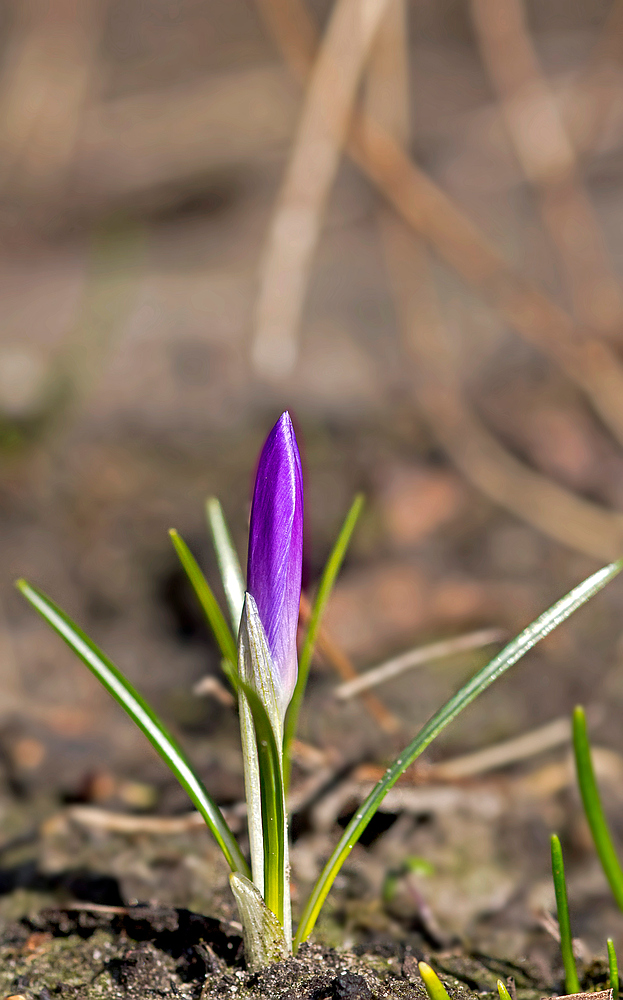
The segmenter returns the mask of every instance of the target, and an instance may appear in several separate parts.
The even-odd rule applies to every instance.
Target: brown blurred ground
[[[282,408],[291,407],[303,442],[308,510],[307,576],[312,587],[354,491],[364,489],[368,504],[327,617],[327,628],[360,670],[411,646],[492,624],[513,633],[622,546],[623,311],[617,298],[623,253],[623,74],[617,4],[528,4],[523,41],[537,58],[540,77],[505,32],[520,7],[508,5],[499,25],[485,2],[409,2],[407,34],[378,34],[398,42],[385,98],[373,95],[375,54],[364,89],[354,69],[353,94],[425,172],[496,248],[514,277],[486,272],[451,216],[442,241],[433,198],[414,238],[386,199],[340,150],[349,130],[335,137],[338,174],[316,206],[321,239],[304,276],[300,316],[290,329],[295,361],[286,373],[258,354],[258,296],[271,219],[285,198],[284,173],[302,139],[302,94],[258,8],[249,0],[7,2],[1,8],[3,45],[0,81],[0,516],[0,737],[7,817],[15,794],[56,803],[61,796],[122,807],[155,804],[166,813],[186,806],[142,738],[12,590],[13,578],[23,574],[55,597],[84,626],[182,733],[217,797],[231,803],[242,795],[234,717],[212,700],[194,697],[191,686],[207,671],[218,672],[217,654],[176,566],[166,528],[177,526],[216,581],[202,513],[207,494],[220,496],[243,556],[252,465],[264,435]],[[576,701],[590,702],[599,720],[599,742],[622,754],[621,584],[616,583],[467,713],[431,755],[438,759],[520,733],[569,712]],[[380,762],[482,661],[480,652],[392,681],[377,692],[402,731],[388,737],[357,700],[340,704],[331,697],[334,675],[324,663],[313,676],[303,736],[348,763]],[[511,138],[513,116],[528,90],[550,111],[542,132],[528,129],[523,161]],[[576,152],[570,161],[555,159],[550,119]],[[541,817],[533,845],[546,879],[546,820]],[[512,281],[532,282],[549,300],[519,298]],[[572,840],[578,865],[591,866],[590,850],[579,834]],[[308,4],[322,29],[331,4]]]

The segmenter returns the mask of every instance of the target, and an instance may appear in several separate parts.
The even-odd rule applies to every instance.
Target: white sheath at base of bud
[[[247,968],[253,972],[286,958],[290,953],[285,940],[283,930],[277,918],[267,906],[254,884],[248,878],[233,872],[230,876],[230,885],[237,904],[243,928],[244,945]]]

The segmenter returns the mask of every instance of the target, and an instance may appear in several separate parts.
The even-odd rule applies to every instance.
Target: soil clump
[[[110,907],[94,905],[85,909],[47,909],[36,916],[5,925],[0,937],[0,997],[19,996],[29,1000],[101,1000],[129,1000],[156,997],[177,997],[189,1000],[216,1000],[227,997],[261,1000],[423,1000],[427,997],[417,971],[417,959],[432,955],[414,952],[410,946],[398,943],[363,946],[341,951],[316,944],[303,944],[297,956],[254,974],[245,969],[241,937],[235,924],[172,907]],[[519,1000],[534,1000],[559,988],[553,972],[524,962],[506,963],[480,955],[453,951],[432,958],[453,1000],[468,1000],[494,991],[496,978],[513,976]],[[606,967],[598,963],[587,972],[586,981],[594,987],[606,982]]]

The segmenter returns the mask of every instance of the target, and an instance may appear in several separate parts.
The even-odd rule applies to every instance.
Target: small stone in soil
[[[356,973],[346,972],[336,977],[333,983],[333,994],[334,1000],[372,1000],[372,994],[364,978]]]

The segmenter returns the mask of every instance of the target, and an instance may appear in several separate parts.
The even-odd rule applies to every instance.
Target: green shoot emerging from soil
[[[499,1000],[512,1000],[510,993],[507,987],[502,980],[498,979],[496,983],[499,997]]]
[[[450,1000],[449,995],[436,973],[431,966],[422,961],[418,963],[418,968],[424,984],[429,1000]]]
[[[581,706],[576,706],[573,715],[573,740],[577,777],[586,816],[598,856],[614,897],[619,907],[623,911],[623,872],[617,856],[603,810],[592,763],[591,752],[587,731],[585,712]]]
[[[573,952],[573,943],[572,939],[562,852],[560,841],[557,835],[553,834],[551,838],[551,850],[552,872],[555,891],[561,950],[565,975],[565,982],[567,994],[572,994],[580,992],[580,988],[575,959]]]
[[[290,910],[289,851],[286,797],[290,771],[290,753],[320,622],[362,507],[362,498],[357,496],[347,516],[321,578],[298,663],[296,644],[300,597],[303,526],[303,495],[300,457],[289,415],[285,412],[270,433],[260,457],[252,507],[246,583],[218,500],[208,500],[207,512],[227,603],[227,615],[222,611],[195,558],[177,532],[171,531],[173,545],[210,625],[221,653],[223,669],[238,700],[248,817],[250,866],[220,811],[184,753],[158,717],[118,669],[59,607],[24,579],[17,582],[18,589],[87,666],[145,734],[203,816],[231,868],[230,881],[243,924],[247,966],[254,970],[286,956],[311,934],[321,908],[341,868],[387,794],[404,772],[455,717],[509,668],[621,571],[623,562],[612,563],[585,580],[531,624],[441,707],[395,760],[348,823],[303,908],[294,940]],[[431,1000],[446,1000],[447,994],[435,974],[434,995],[426,976],[422,973]]]
[[[607,938],[607,946],[609,969],[609,986],[612,990],[612,1000],[619,1000],[619,978],[617,956],[612,938]]]

